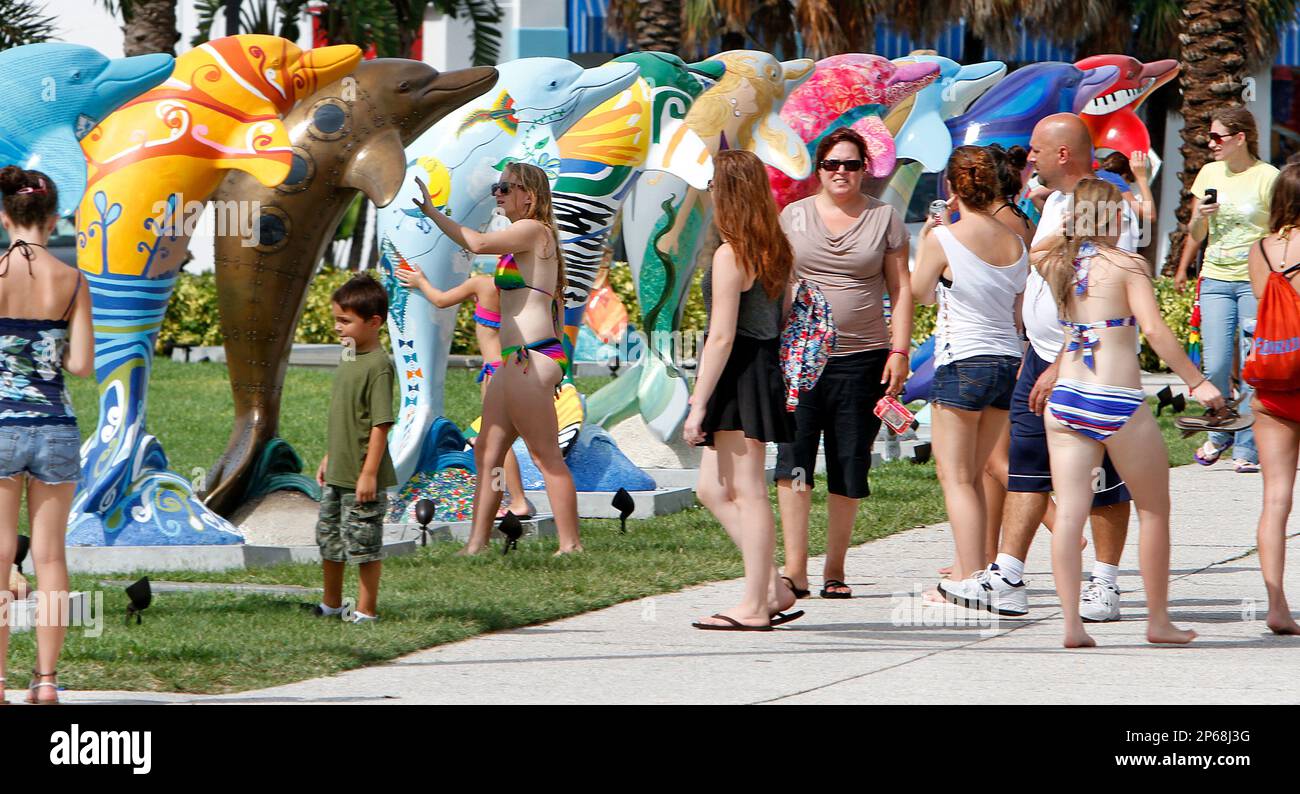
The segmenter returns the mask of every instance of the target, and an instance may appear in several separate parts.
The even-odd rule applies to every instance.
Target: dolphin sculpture
[[[86,186],[86,165],[79,141],[115,109],[161,83],[171,74],[175,60],[168,54],[152,54],[111,60],[90,47],[63,43],[41,43],[20,46],[0,52],[0,92],[8,108],[0,119],[0,166],[13,164],[47,173],[59,189],[59,215],[70,216],[79,205]]]
[[[818,60],[813,76],[792,92],[782,107],[781,115],[806,143],[810,158],[814,156],[820,141],[835,129],[848,126],[860,133],[868,144],[869,176],[889,177],[895,165],[895,142],[883,119],[889,109],[935,81],[939,74],[939,66],[934,63],[913,62],[899,66],[883,57],[869,54],[842,54]],[[818,182],[815,176],[795,181],[768,165],[768,177],[779,208],[816,192]]]
[[[662,442],[674,438],[686,416],[689,393],[675,361],[671,340],[679,327],[682,309],[712,209],[701,193],[679,177],[661,172],[647,172],[638,178],[624,204],[622,226],[624,238],[643,313],[641,328],[650,338],[639,361],[612,382],[587,398],[588,419],[607,428],[639,413],[652,434]],[[709,59],[726,65],[719,83],[701,94],[686,114],[686,125],[703,139],[711,155],[728,148],[745,148],[792,178],[803,179],[812,172],[811,157],[803,140],[780,115],[781,105],[790,93],[813,74],[814,64],[809,58],[780,62],[770,54],[749,50],[724,52]]]
[[[277,472],[275,464],[256,465],[270,451],[280,460],[296,460],[285,443],[271,444],[276,439],[284,378],[295,328],[304,306],[308,284],[339,223],[359,190],[380,208],[396,197],[406,174],[405,148],[441,118],[487,91],[498,77],[495,68],[484,67],[441,73],[425,63],[407,59],[380,59],[362,62],[353,73],[318,90],[297,105],[284,119],[294,156],[289,175],[278,187],[264,186],[247,173],[231,172],[214,197],[218,201],[241,200],[260,204],[257,246],[234,234],[217,237],[215,264],[221,323],[235,407],[235,423],[227,449],[208,474],[205,504],[225,517],[271,482],[253,482],[254,472],[263,470],[314,497],[314,481],[295,475],[301,464],[288,466],[293,472]]]
[[[539,166],[557,179],[562,164],[557,140],[585,115],[632,84],[638,73],[633,63],[612,63],[586,70],[571,61],[551,58],[526,58],[498,65],[499,81],[493,90],[442,119],[407,148],[405,182],[395,201],[377,213],[380,260],[390,298],[389,326],[399,383],[400,402],[397,423],[390,436],[390,450],[400,483],[405,483],[418,468],[434,422],[441,415],[446,364],[456,313],[451,310],[435,311],[426,300],[400,286],[393,273],[400,266],[419,266],[437,289],[448,289],[465,279],[470,269],[471,257],[438,230],[410,202],[420,193],[413,179],[418,175],[427,183],[433,203],[463,225],[484,228],[492,219],[494,206],[489,189],[509,161],[526,161]]]
[[[1106,92],[1119,76],[1119,68],[1110,65],[1087,69],[1080,69],[1071,64],[1060,62],[1044,62],[1029,65],[1013,72],[979,98],[966,113],[946,121],[953,146],[969,145],[986,146],[997,142],[1007,148],[1017,145],[1027,148],[1033,128],[1043,117],[1060,112],[1080,113],[1095,97]]]
[[[879,196],[904,217],[922,172],[940,172],[946,165],[952,150],[952,138],[944,122],[966,112],[975,101],[1005,77],[1008,68],[1000,60],[963,65],[949,58],[933,55],[911,55],[894,61],[898,65],[913,63],[933,63],[939,66],[939,78],[893,107],[885,119],[885,125],[894,136],[898,164]]]
[[[1092,99],[1080,112],[1082,119],[1089,128],[1097,159],[1117,150],[1126,156],[1138,150],[1148,153],[1152,159],[1152,177],[1158,170],[1160,161],[1151,148],[1149,133],[1136,111],[1155,91],[1179,74],[1179,62],[1169,59],[1146,63],[1125,55],[1110,54],[1089,57],[1074,63],[1080,69],[1114,66],[1120,71],[1117,81],[1105,92]]]
[[[695,189],[705,189],[712,174],[712,162],[704,141],[685,124],[685,116],[693,101],[710,85],[721,78],[726,66],[721,60],[688,64],[671,53],[643,52],[619,56],[613,62],[635,64],[640,76],[632,85],[590,112],[559,139],[561,165],[553,196],[566,266],[567,284],[564,329],[571,360],[586,307],[615,220],[635,180],[646,170],[659,170],[679,176]]]
[[[206,508],[193,492],[201,486],[170,471],[161,443],[146,430],[146,398],[155,340],[202,206],[231,169],[245,171],[266,186],[278,185],[290,174],[293,152],[281,118],[300,98],[354,70],[362,52],[351,44],[303,51],[285,39],[264,35],[242,35],[212,40],[179,56],[170,79],[109,115],[80,141],[88,164],[87,189],[78,210],[78,263],[90,285],[96,341],[96,376],[100,391],[98,427],[82,447],[82,486],[75,499],[68,540],[73,545],[191,545],[241,543],[243,538],[230,524]],[[218,222],[238,222],[253,208],[238,203],[232,207],[212,207]]]

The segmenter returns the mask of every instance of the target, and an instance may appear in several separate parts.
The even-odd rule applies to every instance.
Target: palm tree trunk
[[[181,36],[177,28],[176,0],[135,0],[131,19],[122,26],[124,37],[124,55],[129,56],[154,53],[164,53],[176,56],[175,45]]]
[[[1183,185],[1176,215],[1179,227],[1170,236],[1171,243],[1166,269],[1177,265],[1190,218],[1191,186],[1200,168],[1211,159],[1207,144],[1212,114],[1219,109],[1243,104],[1241,100],[1246,75],[1247,29],[1247,14],[1244,0],[1188,0],[1183,11],[1183,30],[1180,36],[1182,69],[1179,78],[1183,96],[1182,110],[1183,168],[1179,175]]]
[[[679,52],[681,48],[682,18],[682,0],[638,0],[640,6],[638,28],[636,40],[637,49],[647,51]]]

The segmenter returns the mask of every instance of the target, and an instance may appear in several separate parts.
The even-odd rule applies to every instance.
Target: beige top
[[[887,349],[890,344],[882,298],[886,291],[883,263],[885,253],[904,247],[908,238],[902,219],[893,207],[873,197],[868,197],[868,206],[854,224],[838,236],[831,236],[815,206],[813,196],[789,204],[781,213],[781,222],[793,248],[796,275],[819,285],[830,304],[838,340],[832,355],[841,356],[871,350]]]

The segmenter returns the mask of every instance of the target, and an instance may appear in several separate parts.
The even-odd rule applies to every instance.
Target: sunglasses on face
[[[841,167],[848,172],[856,172],[862,169],[864,162],[860,159],[843,160],[833,159],[822,159],[819,164],[819,168],[824,171],[833,172],[839,171]]]
[[[515,187],[523,187],[517,184],[503,181],[502,182],[491,184],[491,194],[494,196],[505,196],[509,194],[512,186]]]
[[[1229,133],[1225,135],[1214,132],[1209,132],[1208,135],[1209,139],[1213,142],[1221,145],[1226,140],[1240,133]]]

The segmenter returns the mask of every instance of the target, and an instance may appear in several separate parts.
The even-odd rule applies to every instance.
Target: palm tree
[[[213,27],[219,15],[225,22],[217,37],[230,34],[230,21],[232,14],[237,24],[234,30],[240,33],[249,33],[275,35],[296,42],[300,37],[299,21],[308,0],[256,0],[250,3],[233,0],[198,0],[195,5],[198,12],[197,32],[190,42],[194,47],[211,39]]]
[[[130,56],[153,53],[176,54],[175,46],[182,36],[177,28],[176,0],[100,0],[104,7],[123,20],[124,54]]]
[[[44,9],[24,0],[0,0],[0,50],[50,40],[56,32],[56,18],[43,15]]]

